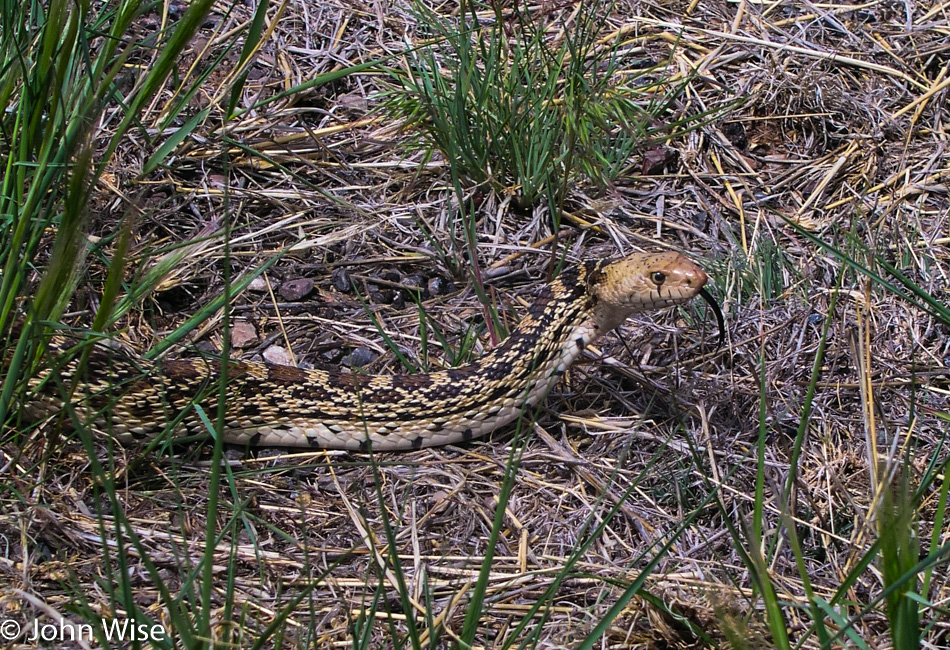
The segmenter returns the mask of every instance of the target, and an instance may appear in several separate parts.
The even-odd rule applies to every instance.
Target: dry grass
[[[606,191],[580,185],[568,196],[558,244],[574,259],[668,246],[686,251],[710,268],[729,321],[728,346],[711,352],[712,329],[671,313],[630,323],[600,343],[548,399],[521,462],[493,565],[478,640],[484,648],[501,644],[579,544],[585,519],[599,520],[629,487],[633,492],[559,588],[537,647],[567,647],[584,637],[688,513],[698,512],[647,580],[648,592],[717,642],[747,636],[751,648],[771,645],[759,602],[723,517],[742,531],[754,512],[760,396],[766,395],[764,538],[772,581],[782,603],[804,606],[803,587],[782,524],[782,490],[823,323],[832,319],[809,427],[798,465],[791,509],[815,594],[828,600],[878,536],[873,517],[879,480],[909,450],[912,486],[935,456],[947,458],[948,327],[850,271],[791,226],[796,223],[866,264],[878,252],[939,300],[947,298],[950,4],[709,2],[622,3],[612,24],[639,57],[702,73],[690,81],[682,109],[697,112],[741,96],[746,101],[728,117],[671,143],[679,161],[663,176],[627,175]],[[390,337],[417,366],[443,363],[430,336],[430,359],[420,359],[418,310],[393,303],[379,277],[399,284],[452,278],[455,290],[425,299],[425,310],[455,346],[484,313],[467,281],[440,262],[426,229],[444,251],[453,251],[462,234],[448,230],[454,200],[441,159],[419,167],[420,154],[399,147],[406,136],[377,112],[379,77],[365,72],[297,94],[221,125],[226,79],[210,77],[192,101],[194,110],[213,106],[199,140],[187,140],[167,167],[136,180],[151,151],[130,137],[94,199],[93,234],[108,235],[131,203],[140,207],[133,248],[139,255],[188,239],[229,211],[232,271],[239,276],[284,250],[261,284],[234,299],[233,317],[254,323],[260,338],[243,355],[261,354],[274,343],[290,347],[297,362],[338,364],[352,348],[367,347],[379,355],[368,370],[385,373],[401,371],[356,297],[335,288],[333,273],[348,270]],[[236,613],[217,628],[265,626],[293,597],[305,594],[283,627],[287,645],[350,646],[354,621],[381,582],[397,630],[403,620],[392,573],[382,570],[382,517],[391,521],[414,602],[444,626],[443,644],[451,644],[484,556],[512,431],[473,444],[377,457],[383,503],[377,502],[372,468],[364,455],[229,451],[231,479],[219,517],[238,522],[217,547],[215,591]],[[50,452],[39,430],[18,450],[6,445],[0,453],[3,480],[16,488],[0,494],[0,573],[4,582],[65,615],[82,593],[93,611],[107,612],[102,548],[116,533],[99,527],[96,495],[81,444],[69,440]],[[405,5],[289,1],[250,70],[243,107],[332,70],[399,52],[415,36]],[[187,447],[138,459],[133,449],[114,449],[120,504],[173,594],[204,548],[208,469],[204,449]],[[518,213],[504,196],[485,196],[478,224],[478,263],[504,322],[511,328],[547,267],[551,221],[545,209]],[[223,249],[213,242],[179,268],[128,318],[122,337],[144,351],[222,289]],[[611,624],[603,647],[703,646],[684,622],[636,599]],[[179,69],[195,75],[249,10],[239,8],[226,22],[216,15]],[[135,601],[159,621],[167,620],[151,579],[128,548]],[[96,262],[70,307],[69,322],[88,325],[104,269]],[[881,606],[857,621],[853,630],[872,647],[888,646],[888,624]],[[882,591],[880,573],[872,566],[850,588],[847,600],[865,605]],[[918,517],[921,558],[928,552],[939,493],[924,494]],[[929,647],[950,644],[946,617],[925,608]],[[280,297],[280,284],[301,276],[315,280],[315,292],[299,302]],[[926,597],[946,610],[950,583],[941,564]],[[192,343],[220,345],[220,314],[208,320]],[[570,19],[575,3],[535,6],[555,24]],[[793,640],[809,625],[805,609],[785,608]],[[389,630],[381,604],[370,647],[387,647]],[[0,597],[0,611],[10,612],[27,602],[10,591]],[[237,576],[229,599],[223,578],[232,563]],[[829,314],[832,292],[842,271],[844,290]],[[145,127],[158,128],[157,107]],[[485,333],[475,352],[493,345]],[[844,617],[861,611],[844,603]]]

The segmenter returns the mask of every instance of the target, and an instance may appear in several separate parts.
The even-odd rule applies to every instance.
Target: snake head
[[[603,331],[607,331],[619,325],[633,313],[664,308],[685,303],[701,292],[708,279],[706,273],[696,264],[680,253],[674,252],[657,253],[636,253],[615,261],[607,263],[589,276],[589,292],[597,298],[596,317]]]

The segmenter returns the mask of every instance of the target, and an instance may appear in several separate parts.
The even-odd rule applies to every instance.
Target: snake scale
[[[715,305],[703,288],[708,276],[693,262],[676,252],[631,255],[615,261],[587,261],[566,269],[543,289],[515,330],[501,345],[467,366],[425,374],[385,376],[303,369],[289,366],[233,360],[227,362],[227,405],[223,437],[226,442],[259,446],[386,451],[416,449],[471,440],[512,421],[543,398],[588,344],[623,323],[630,314],[682,304],[699,294]],[[75,416],[123,442],[154,438],[170,428],[178,434],[207,433],[195,403],[213,420],[217,409],[220,360],[210,359],[147,361],[100,343],[92,346],[87,362],[77,379],[75,361],[51,366],[30,381],[35,395],[25,406],[33,417],[50,417],[62,410],[64,389],[76,383],[70,402]]]

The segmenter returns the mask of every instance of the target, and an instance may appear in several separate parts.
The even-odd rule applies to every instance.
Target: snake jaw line
[[[696,264],[678,252],[635,254],[612,262],[592,261],[568,269],[543,289],[518,326],[502,344],[472,364],[424,375],[374,376],[229,360],[224,440],[231,443],[264,446],[386,451],[408,450],[467,441],[508,424],[542,400],[588,344],[620,325],[632,314],[682,304],[704,292],[707,276]],[[177,432],[191,435],[207,432],[203,421],[196,415],[195,402],[208,413],[216,411],[220,360],[214,358],[150,362],[98,343],[93,348],[72,401],[77,414],[99,430],[125,441],[153,438],[177,421]],[[74,360],[61,367],[48,368],[29,383],[40,394],[26,407],[41,418],[61,411],[64,401],[57,387],[69,385],[77,364]]]
[[[603,334],[614,329],[635,313],[660,309],[684,303],[701,292],[708,280],[706,273],[697,265],[682,254],[675,252],[666,252],[651,254],[634,254],[619,260],[607,263],[599,272],[599,276],[592,286],[591,291],[598,301],[595,311],[595,317]],[[658,282],[653,278],[659,274],[663,279]]]

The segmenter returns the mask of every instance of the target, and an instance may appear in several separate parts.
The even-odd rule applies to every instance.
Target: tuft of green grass
[[[383,105],[386,111],[420,133],[413,146],[425,150],[430,157],[437,150],[448,163],[459,198],[469,189],[480,185],[512,197],[517,207],[527,210],[546,197],[554,207],[572,183],[579,180],[603,187],[628,171],[631,156],[650,144],[679,135],[707,116],[680,116],[672,109],[689,79],[674,81],[663,72],[665,62],[637,68],[625,58],[620,35],[603,42],[615,3],[598,1],[584,6],[565,23],[547,24],[522,1],[508,7],[499,2],[461,1],[458,14],[448,18],[420,3],[414,4],[420,32],[431,39],[406,54],[402,68],[384,68],[395,84]]]
[[[54,0],[43,4],[1,0],[3,28],[0,34],[0,162],[3,174],[0,189],[0,331],[5,342],[4,371],[0,407],[5,439],[14,441],[25,432],[17,420],[13,406],[43,352],[43,334],[49,323],[60,321],[92,256],[104,262],[107,271],[92,329],[101,333],[152,289],[198,241],[169,252],[153,267],[125,285],[125,271],[129,258],[131,219],[125,218],[116,231],[94,242],[86,236],[92,191],[130,130],[139,129],[149,104],[165,85],[197,30],[203,25],[214,4],[211,0],[192,1],[180,19],[146,44],[136,33],[137,20],[154,5],[137,0],[97,5]],[[75,586],[77,613],[101,633],[100,617],[130,619],[136,624],[154,625],[154,616],[143,609],[131,584],[130,552],[137,556],[167,611],[171,637],[156,643],[158,647],[199,647],[214,634],[211,570],[218,541],[233,534],[237,524],[248,520],[241,509],[220,522],[215,488],[223,478],[219,442],[213,464],[205,550],[197,567],[181,566],[185,579],[177,592],[163,579],[140,536],[125,514],[118,496],[113,454],[101,460],[90,430],[69,407],[66,413],[86,450],[102,544],[103,588],[110,609],[100,612]],[[183,125],[165,146],[157,146],[146,167],[154,170],[199,123],[181,118]],[[177,120],[202,80],[175,80],[178,100],[165,117],[169,125]],[[227,563],[227,593],[234,589],[234,555]],[[146,68],[127,64],[136,55],[153,62]],[[116,647],[116,640],[98,636],[101,647]],[[50,260],[39,257],[52,237]],[[90,345],[79,345],[73,351],[88,357]],[[228,289],[213,308],[227,306]],[[116,125],[111,131],[96,130],[103,122]],[[277,625],[286,619],[286,611],[274,618]],[[105,542],[115,538],[115,549]],[[260,637],[268,639],[273,627]]]
[[[881,501],[877,511],[878,534],[881,542],[879,562],[886,592],[890,592],[885,596],[885,612],[890,623],[890,633],[893,646],[900,649],[918,648],[920,641],[920,622],[918,594],[919,584],[918,574],[914,570],[919,558],[920,545],[916,525],[916,511],[909,476],[909,469],[906,461],[899,463],[885,480],[881,494]]]
[[[0,192],[0,263],[4,275],[0,287],[0,331],[12,349],[0,397],[0,421],[7,420],[18,379],[29,372],[39,355],[34,349],[41,323],[58,320],[73,294],[92,244],[84,236],[91,192],[123,137],[138,124],[143,110],[168,77],[174,65],[214,4],[209,0],[194,1],[154,53],[154,64],[124,96],[121,90],[135,68],[125,65],[132,54],[145,50],[139,40],[129,36],[135,21],[150,5],[139,0],[96,6],[57,0],[41,4],[4,0],[0,6],[4,27],[0,41],[0,152],[3,174]],[[109,324],[128,245],[120,240],[114,254],[105,298],[95,320],[98,328]],[[106,110],[118,104],[124,108],[117,127],[109,134],[92,132]],[[36,259],[44,238],[55,237],[49,264],[41,264]],[[18,298],[32,292],[21,319],[16,320]],[[40,280],[31,288],[35,271],[40,270]]]

